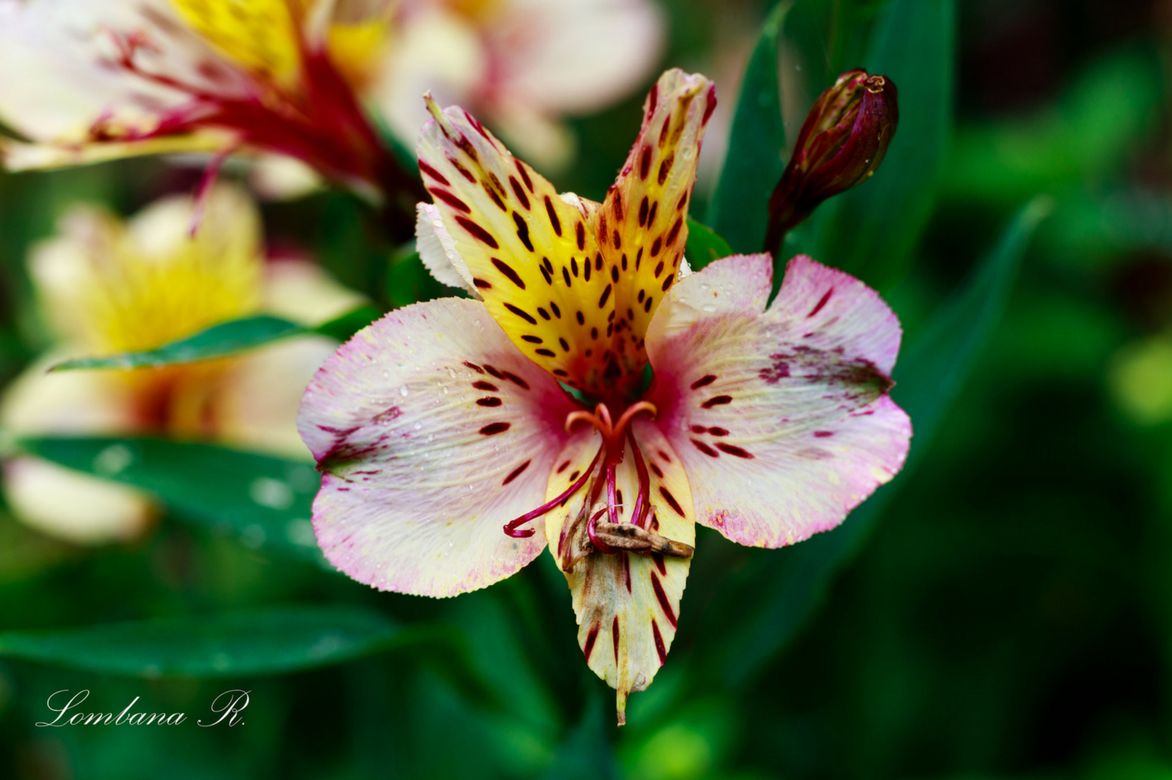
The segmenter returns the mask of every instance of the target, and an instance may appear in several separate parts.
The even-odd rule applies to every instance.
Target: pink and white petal
[[[476,297],[480,297],[473,284],[471,273],[456,249],[455,242],[444,224],[438,208],[434,204],[418,203],[417,208],[416,231],[416,246],[423,264],[433,277],[442,284],[465,291]]]
[[[380,589],[420,595],[449,596],[483,587],[513,574],[537,556],[546,543],[538,520],[533,538],[515,540],[502,533],[504,524],[542,503],[550,471],[567,435],[562,430],[565,415],[575,407],[557,383],[517,350],[479,302],[445,298],[396,310],[357,334],[326,361],[307,389],[297,426],[323,474],[322,488],[314,504],[314,523],[319,544],[330,561],[353,578]]]
[[[878,295],[856,279],[802,256],[791,260],[779,295],[767,310],[772,265],[767,255],[731,257],[714,263],[675,286],[651,324],[647,343],[656,378],[648,395],[658,408],[656,423],[674,445],[687,470],[698,521],[745,545],[773,547],[791,544],[838,525],[848,512],[901,470],[912,432],[908,416],[886,395],[900,339],[899,321]]]
[[[580,554],[586,548],[585,522],[607,502],[596,494],[597,487],[546,516],[546,532],[551,551],[566,575],[579,628],[578,639],[589,667],[615,690],[619,724],[624,723],[627,694],[647,688],[664,662],[675,636],[680,606],[691,559],[625,552]],[[638,459],[642,459],[649,481],[650,512],[645,525],[648,531],[694,547],[694,523],[688,479],[681,462],[656,426],[638,420],[633,427],[638,453],[629,444],[616,475],[620,523],[631,523],[638,490]],[[587,465],[599,445],[596,434],[579,435],[564,448],[546,493],[549,500],[561,494]]]
[[[646,0],[511,0],[485,32],[497,69],[490,87],[550,115],[594,112],[608,105],[642,85],[662,54],[666,25],[661,8]]]

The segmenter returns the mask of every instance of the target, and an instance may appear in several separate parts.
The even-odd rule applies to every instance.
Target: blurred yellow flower
[[[136,351],[156,347],[220,322],[264,310],[300,321],[317,322],[343,312],[359,301],[304,259],[264,260],[259,215],[250,200],[236,189],[221,186],[208,193],[202,227],[193,238],[189,229],[196,206],[190,197],[170,197],[153,204],[126,223],[92,206],[76,206],[63,217],[58,235],[35,248],[30,267],[43,316],[59,343],[7,388],[0,402],[0,426],[14,433],[104,434],[153,433],[222,441],[285,454],[303,453],[294,425],[300,394],[315,369],[335,347],[328,338],[290,340],[238,358],[131,371],[82,371],[46,374],[47,367],[64,357]],[[154,515],[150,502],[139,493],[26,457],[5,464],[5,492],[16,516],[40,530],[78,543],[130,538],[142,532]]]

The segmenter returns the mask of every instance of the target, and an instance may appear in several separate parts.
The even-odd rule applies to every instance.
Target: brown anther
[[[630,523],[597,522],[593,534],[610,548],[645,555],[657,554],[680,558],[690,558],[695,550],[692,546],[673,540]]]

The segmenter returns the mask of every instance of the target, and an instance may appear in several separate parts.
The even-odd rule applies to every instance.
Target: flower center
[[[601,436],[601,444],[587,467],[561,494],[504,525],[504,532],[514,538],[527,538],[534,534],[534,529],[521,527],[563,504],[590,484],[587,506],[592,506],[605,494],[605,505],[592,512],[587,522],[586,531],[591,544],[596,550],[606,553],[614,552],[615,548],[598,529],[599,520],[605,515],[610,526],[619,526],[619,511],[622,507],[618,499],[617,480],[617,468],[622,461],[629,443],[634,460],[638,486],[629,524],[641,529],[645,528],[649,512],[650,477],[643,456],[636,440],[630,430],[630,423],[639,415],[645,413],[653,417],[658,412],[654,404],[640,400],[626,409],[616,422],[606,404],[599,403],[593,412],[579,410],[566,415],[565,426],[567,432],[584,423],[596,429]]]

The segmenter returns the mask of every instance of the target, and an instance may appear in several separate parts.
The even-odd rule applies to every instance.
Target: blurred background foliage
[[[169,508],[156,533],[136,543],[84,549],[49,540],[0,512],[0,776],[25,778],[386,777],[877,778],[1172,778],[1172,136],[1169,125],[1172,6],[1167,0],[967,0],[797,0],[765,24],[769,3],[669,0],[670,42],[663,61],[716,77],[726,127],[755,42],[751,89],[779,81],[785,134],[792,140],[811,101],[841,71],[857,65],[892,76],[900,88],[901,129],[875,178],[825,206],[788,239],[787,251],[806,251],[877,286],[900,314],[906,334],[894,395],[911,413],[917,429],[909,469],[832,532],[785,551],[744,550],[702,531],[679,632],[668,663],[650,690],[632,697],[628,727],[614,728],[611,693],[580,661],[564,581],[545,555],[519,576],[481,592],[442,602],[376,593],[327,570],[296,528],[314,488],[312,470],[299,461],[252,457],[187,443],[98,440],[24,442],[26,450],[89,471],[113,442],[126,450],[121,479],[163,497]],[[128,215],[162,194],[190,191],[196,175],[152,159],[48,174],[0,175],[0,381],[13,378],[48,345],[26,271],[27,252],[74,202],[95,201]],[[387,247],[364,204],[344,192],[264,205],[267,242],[307,249],[340,281],[386,308],[444,294],[407,247]],[[147,710],[201,714],[226,687],[252,691],[245,724],[234,729],[101,727],[37,730],[50,692],[88,687],[92,709],[118,711],[136,695]],[[555,182],[599,199],[624,157],[640,113],[637,97],[574,123],[578,161]],[[742,186],[714,188],[723,154],[753,147],[733,131],[732,142],[710,141],[693,217],[712,224],[737,251],[757,248],[720,197],[773,185],[784,157],[762,158]],[[260,479],[288,486],[278,501],[241,501]]]

